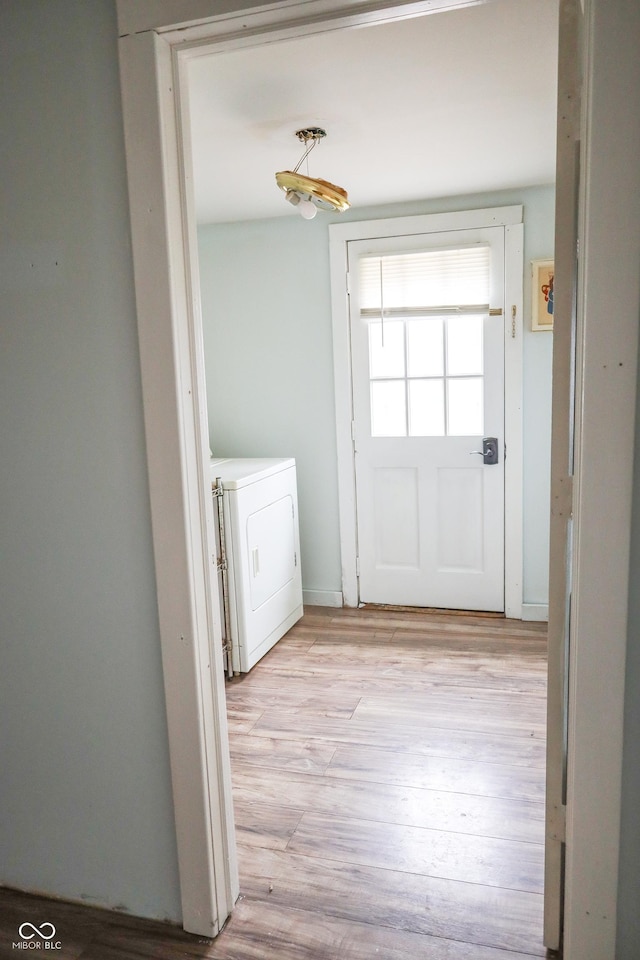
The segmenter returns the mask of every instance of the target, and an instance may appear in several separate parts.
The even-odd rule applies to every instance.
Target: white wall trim
[[[342,593],[338,591],[318,590],[303,590],[303,601],[304,605],[326,606],[327,607],[339,608],[343,606],[343,597]]]
[[[522,603],[522,615],[521,619],[524,621],[537,622],[548,622],[549,616],[549,608],[548,604],[542,604]]]
[[[555,259],[550,498],[548,618],[547,633],[547,725],[545,815],[544,945],[557,951],[562,945],[566,784],[566,731],[569,624],[569,604],[571,595],[572,521],[571,489],[573,473],[574,393],[576,271],[578,166],[577,145],[580,135],[581,75],[580,39],[582,14],[579,0],[560,0],[555,225]]]
[[[348,240],[354,238],[343,230],[352,224],[329,225],[332,320],[332,333],[336,422],[338,492],[342,590],[345,607],[357,607],[359,600],[358,580],[356,574],[357,543],[355,482],[353,462],[351,366],[351,348],[349,332],[349,306],[346,283],[348,268]]]
[[[628,599],[637,383],[638,323],[640,309],[640,167],[636,160],[640,149],[640,60],[637,55],[640,9],[637,4],[585,0],[585,75],[580,192],[576,388],[576,464],[574,486],[574,582],[571,607],[564,954],[566,960],[615,960],[616,934]]]
[[[506,451],[505,466],[505,616],[514,619],[522,618],[524,573],[523,512],[523,460],[524,452],[523,429],[523,362],[524,328],[523,283],[524,257],[524,226],[522,222],[522,207],[519,222],[505,224],[505,420],[504,426]]]
[[[120,58],[145,424],[160,629],[184,929],[206,936],[215,936],[228,916],[238,892],[221,645],[220,616],[213,567],[213,512],[206,482],[208,455],[203,363],[194,345],[201,332],[188,254],[189,247],[180,138],[176,123],[177,80],[170,45],[149,32],[120,40]]]
[[[271,31],[275,28],[292,28],[295,35],[307,34],[326,30],[329,24],[338,24],[342,28],[437,13],[487,2],[486,0],[358,0],[278,0],[160,0],[116,0],[119,37],[153,30],[159,32],[180,30],[181,36],[176,38],[181,43],[209,42],[219,37],[222,32],[235,34]]]
[[[523,298],[523,208],[519,205],[334,224],[329,225],[334,370],[342,583],[345,606],[356,607],[359,601],[356,570],[357,542],[355,475],[352,436],[352,412],[351,353],[349,331],[349,308],[346,284],[348,264],[348,243],[352,241],[499,226],[505,226],[505,439],[507,447],[505,466],[505,615],[518,620],[522,615],[523,557],[522,454]],[[512,336],[511,307],[516,307],[515,336]]]

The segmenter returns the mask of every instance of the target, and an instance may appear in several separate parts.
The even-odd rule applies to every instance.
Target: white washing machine
[[[214,500],[214,510],[220,521],[218,549],[223,561],[219,579],[223,606],[227,652],[234,673],[247,672],[293,625],[303,615],[298,518],[296,467],[294,458],[222,459],[211,458],[210,475]]]

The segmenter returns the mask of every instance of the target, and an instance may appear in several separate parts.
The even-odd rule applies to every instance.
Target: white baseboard
[[[343,607],[343,597],[341,591],[307,590],[303,590],[303,601],[304,605],[335,607]]]
[[[522,608],[522,621],[531,621],[548,622],[549,610],[548,604],[535,604],[523,603]]]

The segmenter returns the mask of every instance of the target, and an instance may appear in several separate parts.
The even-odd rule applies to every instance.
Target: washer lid
[[[222,479],[223,487],[229,490],[236,490],[295,466],[295,458],[253,458],[217,459],[210,460],[210,477],[212,481],[219,477]]]

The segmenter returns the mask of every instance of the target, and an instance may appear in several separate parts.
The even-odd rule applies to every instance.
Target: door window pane
[[[369,323],[370,378],[387,377],[405,377],[404,324],[402,320],[387,320],[383,322],[376,320]]]
[[[444,393],[444,382],[441,378],[430,380],[409,380],[409,435],[414,436],[443,436],[445,432]]]
[[[380,380],[371,382],[371,435],[375,437],[406,436],[406,421],[405,380]]]
[[[483,373],[483,316],[475,315],[448,317],[447,322],[447,373],[451,376],[480,375]]]
[[[483,400],[483,381],[481,377],[469,378],[452,379],[447,381],[448,435],[459,436],[481,435],[484,431]]]
[[[440,316],[431,318],[411,319],[407,320],[407,355],[408,377],[440,377],[444,375],[443,320]]]

